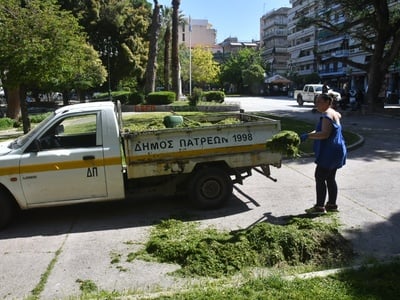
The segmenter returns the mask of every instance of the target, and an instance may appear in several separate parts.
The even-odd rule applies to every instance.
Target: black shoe
[[[338,206],[335,204],[331,204],[327,203],[325,206],[326,211],[331,212],[338,212]]]
[[[306,209],[305,212],[310,215],[321,215],[326,214],[326,209],[323,207],[315,206],[309,209]]]

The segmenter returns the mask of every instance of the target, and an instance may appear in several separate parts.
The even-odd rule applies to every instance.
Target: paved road
[[[191,216],[205,224],[227,229],[245,228],[258,221],[279,222],[287,216],[300,215],[314,203],[313,158],[285,161],[280,169],[271,169],[278,182],[273,182],[256,173],[245,181],[244,186],[236,186],[231,204],[224,208],[209,212],[195,211],[177,200],[167,201],[160,199],[122,203],[87,204],[83,205],[23,212],[12,227],[0,232],[0,299],[20,299],[31,295],[31,291],[40,284],[41,275],[48,271],[48,277],[40,294],[42,299],[58,299],[80,294],[78,280],[91,280],[101,289],[109,291],[118,290],[156,291],[167,287],[184,285],[185,281],[167,275],[178,266],[143,262],[126,263],[126,255],[139,249],[146,240],[152,224],[160,219],[175,216]],[[340,217],[344,235],[352,241],[357,252],[364,257],[385,257],[400,253],[400,203],[399,199],[400,157],[400,119],[375,116],[362,116],[344,113],[343,122],[346,129],[358,132],[366,138],[362,147],[350,152],[347,165],[338,172]],[[311,106],[299,107],[289,98],[268,99],[264,98],[235,98],[226,100],[239,102],[246,111],[270,111],[316,122],[318,116],[311,113]],[[111,263],[114,258],[120,258],[119,262]]]
[[[338,172],[340,218],[344,225],[344,233],[351,240],[360,254],[383,257],[400,253],[400,203],[399,199],[400,185],[400,119],[395,117],[371,115],[362,115],[357,112],[348,112],[344,111],[342,121],[345,130],[353,131],[362,135],[365,141],[362,147],[349,153],[347,165]],[[316,123],[320,115],[311,112],[312,104],[299,108],[294,100],[282,97],[277,99],[253,98],[239,98],[241,108],[247,111],[267,111],[310,121]],[[288,188],[295,191],[293,197],[297,198],[297,203],[291,203],[298,209],[302,208],[305,202],[310,206],[314,203],[313,186],[313,158],[285,162],[283,169],[289,168],[293,172],[298,173],[298,181]],[[280,170],[276,172],[277,176],[284,178],[280,182],[285,185],[288,178],[292,177],[294,173],[286,174]],[[227,101],[238,101],[238,99],[230,99]],[[279,190],[284,190],[277,184]],[[300,188],[303,183],[304,189]]]

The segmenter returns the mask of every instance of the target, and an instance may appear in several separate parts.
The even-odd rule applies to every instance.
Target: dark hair
[[[322,93],[317,96],[323,99],[322,100],[325,102],[329,102],[329,104],[331,104],[333,100],[334,95],[330,94]]]

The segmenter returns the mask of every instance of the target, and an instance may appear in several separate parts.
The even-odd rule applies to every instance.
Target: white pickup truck
[[[243,180],[250,175],[254,168],[270,178],[270,165],[280,167],[282,157],[280,153],[273,153],[266,150],[265,142],[281,130],[279,121],[241,113],[230,113],[241,120],[238,124],[204,126],[192,128],[170,128],[132,132],[123,132],[121,114],[115,105],[109,101],[100,103],[85,103],[63,107],[57,110],[27,134],[12,141],[0,143],[0,227],[4,227],[11,221],[16,210],[61,205],[132,198],[143,195],[173,195],[185,193],[193,203],[202,208],[215,208],[225,203],[231,196],[234,183],[242,184]]]
[[[316,97],[323,92],[322,91],[323,84],[305,84],[302,90],[295,90],[294,93],[294,98],[297,102],[299,106],[303,106],[304,102],[310,102],[315,103]],[[336,92],[328,87],[328,94],[333,94],[338,102],[342,99],[340,93]]]

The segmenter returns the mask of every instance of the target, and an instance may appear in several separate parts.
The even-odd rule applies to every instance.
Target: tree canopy
[[[218,65],[213,58],[213,54],[209,49],[201,47],[195,47],[192,51],[192,78],[195,83],[201,87],[203,87],[208,84],[214,85],[214,84],[218,83],[219,79],[219,75],[220,69]]]
[[[118,82],[122,81],[127,82],[133,82],[133,86],[139,83],[143,83],[148,58],[148,54],[150,34],[149,30],[151,22],[151,3],[145,0],[93,0],[89,1],[81,0],[58,0],[62,8],[73,12],[74,16],[78,18],[80,24],[84,29],[88,36],[89,43],[98,51],[101,51],[104,46],[104,41],[109,39],[119,54],[110,58],[110,66],[112,75],[111,80],[112,88],[115,88]],[[108,65],[108,57],[104,54],[101,58],[104,66]]]
[[[53,0],[36,0],[28,1],[25,6],[21,6],[21,1],[11,0],[0,0],[0,20],[2,27],[0,34],[0,68],[2,72],[2,81],[5,86],[12,87],[21,85],[45,87],[51,85],[57,88],[75,80],[79,74],[89,80],[94,84],[98,84],[105,80],[104,73],[96,52],[86,41],[86,37],[73,16],[69,12],[60,10]]]
[[[306,26],[314,24],[335,34],[341,34],[350,36],[353,41],[360,47],[360,49],[369,55],[369,59],[364,63],[360,63],[352,60],[348,57],[332,57],[331,60],[339,60],[349,65],[367,72],[368,76],[368,87],[366,98],[371,108],[373,108],[379,92],[382,87],[383,81],[391,65],[399,58],[400,46],[400,5],[398,1],[378,0],[362,0],[358,1],[350,0],[324,0],[323,7],[327,7],[318,15],[311,18],[305,18],[299,22],[298,26]],[[338,22],[338,11],[343,14],[343,22]]]
[[[246,92],[245,87],[249,88],[248,92],[258,93],[260,89],[265,76],[265,69],[262,62],[260,51],[250,48],[244,48],[235,53],[233,53],[221,67],[221,81],[225,84],[233,84],[239,92]]]
[[[86,37],[76,19],[70,12],[61,10],[54,0],[33,0],[29,1],[5,0],[0,0],[0,22],[3,28],[0,32],[0,61],[1,79],[3,86],[8,90],[8,117],[17,118],[21,108],[25,108],[25,91],[29,88],[39,88],[46,90],[62,89],[67,87],[72,88],[79,88],[97,85],[101,84],[105,79],[105,72],[97,53],[86,41]],[[28,131],[29,127],[26,110],[21,109],[24,122],[24,132]]]

